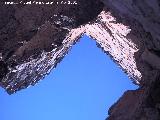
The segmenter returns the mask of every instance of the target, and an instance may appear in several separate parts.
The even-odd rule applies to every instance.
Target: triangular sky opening
[[[4,120],[10,120],[8,119],[17,120],[78,120],[104,120],[107,116],[107,112],[109,108],[113,105],[126,90],[132,90],[137,88],[128,78],[118,66],[100,49],[96,46],[96,42],[85,35],[76,43],[71,50],[57,67],[56,69],[51,72],[48,76],[35,87],[31,87],[27,89],[20,91],[13,95],[9,96],[5,93],[0,92],[1,100],[1,107],[4,109],[0,109],[1,117]]]

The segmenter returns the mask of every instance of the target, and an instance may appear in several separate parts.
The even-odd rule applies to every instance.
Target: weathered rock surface
[[[71,4],[66,5],[62,4],[44,5],[5,5],[3,1],[0,5],[0,82],[0,86],[6,89],[9,94],[11,94],[19,90],[35,84],[53,69],[67,53],[73,44],[84,34],[86,34],[96,40],[98,47],[102,48],[104,52],[111,56],[112,59],[116,62],[119,67],[121,67],[132,80],[136,84],[140,86],[136,91],[126,91],[122,97],[110,108],[108,120],[160,120],[160,43],[160,1],[158,0],[113,0],[101,0],[102,2],[98,0],[93,1],[78,0],[76,5]]]
[[[127,69],[127,73],[136,76],[135,79],[139,84],[140,88],[134,91],[129,91],[125,92],[123,96],[110,108],[108,120],[160,120],[160,109],[159,105],[160,99],[160,82],[159,77],[160,73],[159,69],[160,61],[159,51],[160,47],[159,45],[160,39],[159,35],[160,33],[159,28],[160,30],[160,21],[159,17],[160,13],[160,5],[158,0],[148,1],[150,0],[137,1],[139,0],[130,0],[126,1],[122,0],[103,0],[105,7],[106,14],[108,9],[116,19],[115,24],[120,24],[126,26],[130,29],[130,32],[126,35],[122,37],[121,36],[126,30],[124,29],[120,32],[115,34],[115,32],[111,29],[109,29],[112,36],[117,36],[112,39],[117,40],[116,44],[121,42],[118,41],[123,41],[125,44],[119,44],[119,47],[123,48],[120,52],[124,61],[125,59],[124,55],[128,55],[128,52],[132,51],[129,53],[130,59],[126,59],[125,63],[122,65],[118,59],[118,62],[122,67]],[[134,47],[131,45],[124,45],[127,43],[130,43],[134,45]],[[129,69],[124,64],[128,62]],[[127,52],[123,52],[124,49],[128,49]],[[110,26],[113,26],[113,23],[109,23]],[[115,26],[114,29],[121,29]],[[113,59],[116,56],[118,55],[113,55]],[[132,69],[130,73],[129,68]],[[103,44],[104,48],[107,48]],[[114,46],[113,49],[117,49]],[[133,51],[129,49],[135,50]],[[100,42],[103,43],[105,42]]]
[[[46,4],[42,5],[36,4],[31,4],[27,5],[16,2],[20,4],[5,4],[5,2],[1,2],[0,7],[0,47],[1,61],[0,65],[1,69],[0,79],[0,85],[7,90],[9,94],[16,92],[18,90],[28,87],[29,85],[33,85],[48,73],[51,69],[55,67],[58,62],[62,59],[69,49],[83,33],[84,29],[78,27],[83,24],[85,24],[96,17],[103,9],[103,4],[99,0],[93,1],[78,0],[75,4],[70,4],[75,2],[74,0],[71,0],[69,5],[64,4],[65,1],[61,2],[58,5],[56,0],[52,0],[53,4]],[[46,0],[42,0],[41,2],[46,2]],[[27,3],[24,0],[23,3]]]

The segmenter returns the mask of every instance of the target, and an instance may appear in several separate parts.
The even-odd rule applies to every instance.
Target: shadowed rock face
[[[133,0],[126,1],[118,0],[101,0],[102,2],[98,0],[87,0],[89,1],[81,0],[77,0],[75,5],[71,4],[66,5],[62,4],[42,5],[37,5],[33,4],[29,5],[6,5],[3,3],[0,4],[0,77],[0,86],[6,89],[6,91],[10,94],[35,84],[47,74],[61,61],[73,44],[80,38],[82,34],[86,34],[96,40],[98,47],[102,48],[104,52],[108,54],[124,71],[132,80],[134,84],[138,84],[141,88],[131,91],[126,91],[122,97],[110,108],[108,120],[160,120],[160,81],[159,83],[160,75],[160,30],[160,5],[158,0],[147,0],[143,1]]]
[[[5,88],[9,94],[26,87],[31,84],[35,83],[49,71],[59,60],[57,57],[55,61],[52,61],[54,65],[50,65],[46,59],[45,62],[49,64],[46,67],[42,65],[40,71],[37,67],[40,63],[34,60],[39,60],[44,58],[43,54],[47,54],[47,56],[52,56],[50,52],[54,49],[54,54],[61,49],[63,49],[63,43],[62,43],[71,30],[96,18],[97,15],[101,12],[103,8],[103,4],[98,0],[93,1],[91,0],[87,1],[83,0],[76,0],[78,1],[71,0],[69,5],[68,1],[64,1],[62,2],[54,0],[50,1],[50,4],[44,4],[42,5],[33,3],[28,5],[24,5],[28,1],[15,1],[20,4],[7,4],[4,2],[0,2],[0,49],[1,59],[0,64],[1,68],[0,69],[1,73],[0,75],[1,81],[0,79],[1,86]],[[31,73],[29,65],[32,66],[33,71]],[[45,3],[49,1],[41,0]],[[43,60],[41,60],[42,64],[45,64]],[[65,54],[66,50],[62,50],[65,51],[63,54]],[[22,72],[19,71],[22,70]]]
[[[160,39],[159,34],[160,34],[159,30],[160,26],[159,21],[160,23],[159,14],[160,8],[158,0],[153,0],[152,2],[148,0],[142,1],[132,0],[128,1],[114,0],[115,1],[109,0],[103,0],[105,7],[105,14],[109,10],[114,18],[115,16],[116,22],[114,25],[114,32],[111,28],[111,33],[117,41],[116,43],[121,43],[118,41],[122,41],[126,44],[117,45],[123,47],[123,49],[128,49],[128,51],[131,51],[129,55],[131,59],[126,60],[128,63],[129,68],[130,66],[132,72],[128,69],[127,70],[128,73],[134,75],[138,81],[140,88],[136,90],[132,91],[126,91],[122,97],[110,108],[109,113],[110,116],[106,120],[160,120],[159,94],[159,90],[160,86],[159,81],[160,70],[159,67],[160,63],[159,50],[160,49],[159,44]],[[123,39],[119,38],[121,33],[122,34],[124,30],[116,34],[115,30],[118,29],[115,25],[116,25],[120,24],[128,27],[130,31]],[[123,54],[123,50],[121,50],[122,56],[128,55],[127,52]],[[128,67],[124,67],[125,64],[121,65],[121,61],[120,63],[118,59],[118,63],[124,68]],[[127,42],[131,44],[127,48]],[[118,55],[114,54],[113,57],[118,56]],[[126,59],[124,56],[122,62]],[[113,23],[108,24],[113,26]],[[136,66],[133,69],[132,66]],[[132,49],[130,49],[133,48],[133,52]],[[115,48],[117,47],[112,47]]]
[[[55,3],[51,5],[37,5],[33,4],[29,5],[7,5],[2,2],[1,1],[0,8],[0,17],[1,15],[0,22],[0,53],[2,53],[3,59],[3,60],[7,61],[13,54],[23,57],[25,53],[28,54],[32,54],[34,48],[35,49],[39,49],[40,52],[42,49],[46,49],[46,50],[50,49],[52,50],[54,48],[50,48],[51,44],[51,43],[55,43],[55,45],[60,46],[67,33],[69,32],[68,29],[72,29],[77,27],[80,25],[84,24],[93,19],[102,11],[103,4],[96,0],[95,2],[89,1],[87,2],[83,0],[77,0],[77,4],[71,5],[56,4],[56,1],[54,0]],[[75,1],[71,0],[72,4],[73,3]],[[21,47],[18,51],[16,50]],[[98,5],[100,7],[95,7]],[[34,41],[34,47],[33,45],[32,41],[33,43]],[[27,50],[26,52],[26,48],[27,46]],[[45,3],[45,0],[41,0],[44,1]],[[58,38],[59,40],[55,39]],[[29,53],[27,52],[30,51]]]

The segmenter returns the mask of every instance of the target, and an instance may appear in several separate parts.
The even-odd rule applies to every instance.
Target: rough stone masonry
[[[14,93],[31,85],[35,85],[40,80],[44,78],[62,59],[83,34],[86,34],[97,41],[97,46],[99,47],[116,62],[119,67],[123,70],[134,83],[139,85],[139,89],[131,91],[126,91],[122,97],[110,108],[108,120],[160,120],[160,43],[160,0],[89,0],[69,0],[71,1],[63,0],[64,1],[56,0],[41,0],[41,4],[31,0],[32,4],[27,1],[28,0],[14,1],[8,0],[8,2],[1,0],[0,5],[0,86],[6,90],[10,94]],[[53,4],[45,4],[49,2]]]

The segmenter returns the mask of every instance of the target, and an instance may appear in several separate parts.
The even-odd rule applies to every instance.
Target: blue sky
[[[97,48],[95,41],[92,40],[86,36],[81,38],[81,41],[76,44],[69,53],[62,61],[57,67],[57,68],[50,73],[46,78],[33,87],[28,88],[10,96],[2,89],[0,89],[1,105],[0,111],[1,115],[0,119],[3,120],[103,120],[107,117],[107,113],[108,109],[113,103],[117,101],[120,96],[127,90],[132,90],[137,88],[128,78],[105,53],[103,53],[101,49]]]

